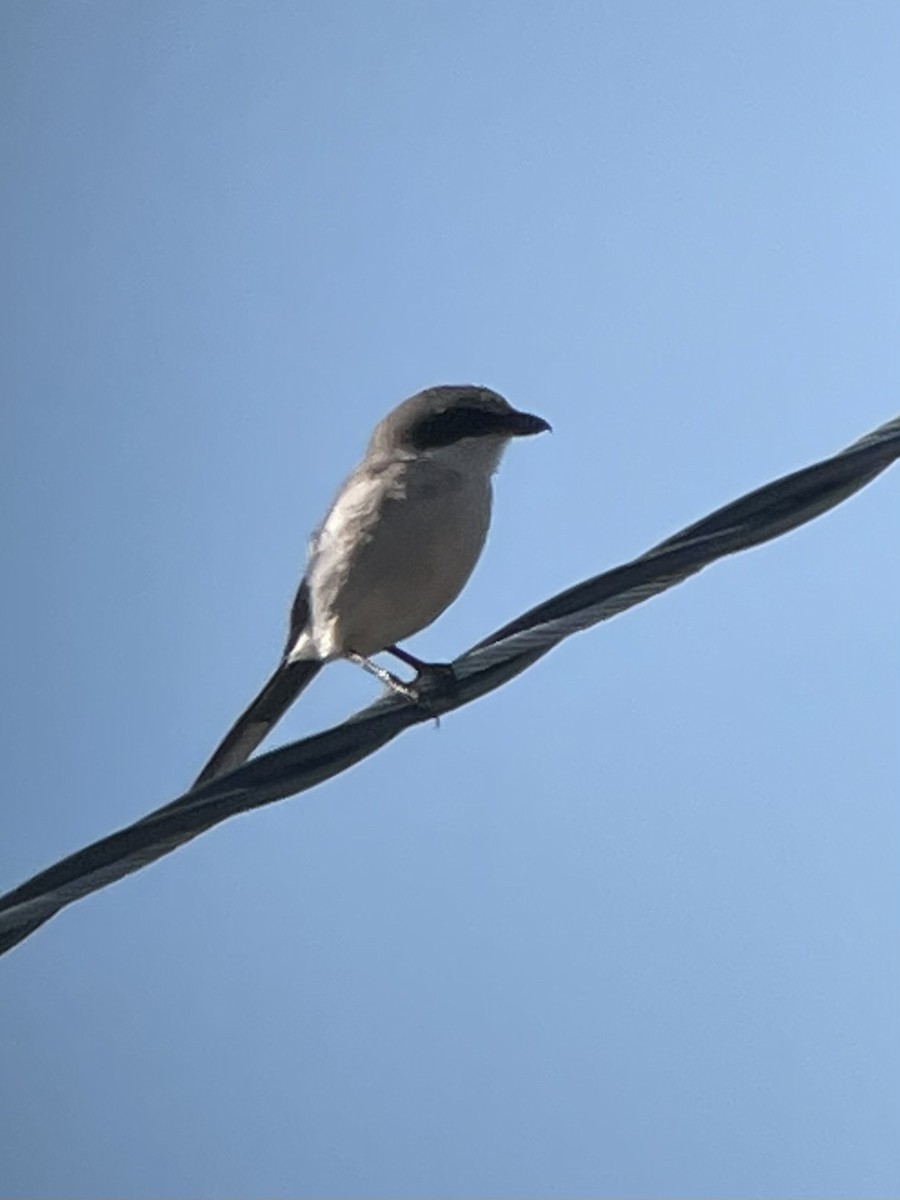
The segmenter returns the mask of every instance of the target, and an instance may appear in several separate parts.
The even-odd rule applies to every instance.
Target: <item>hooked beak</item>
[[[551,426],[545,419],[533,414],[515,410],[505,418],[506,430],[510,436],[514,437],[535,435],[542,432],[551,431]]]

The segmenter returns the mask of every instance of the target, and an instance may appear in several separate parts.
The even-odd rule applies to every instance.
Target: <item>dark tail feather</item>
[[[301,660],[280,665],[222,740],[194,782],[193,787],[197,787],[239,766],[245,762],[299,695],[312,680],[321,668],[321,662]]]

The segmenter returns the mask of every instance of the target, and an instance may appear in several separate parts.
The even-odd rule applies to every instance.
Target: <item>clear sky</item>
[[[378,418],[404,395],[435,382],[483,382],[553,422],[555,434],[513,446],[502,467],[490,545],[464,597],[409,648],[446,659],[552,592],[626,559],[742,492],[833,452],[900,411],[900,7],[871,2],[567,3],[5,0],[0,13],[3,589],[2,593],[3,888],[177,795],[276,661],[308,534]],[[0,963],[0,1193],[22,1197],[355,1196],[881,1197],[900,1194],[900,474],[896,468],[838,510],[571,641],[507,687],[432,728],[424,725],[321,789],[233,822],[60,915]],[[323,673],[276,734],[279,742],[337,721],[378,694],[372,679],[342,663]]]

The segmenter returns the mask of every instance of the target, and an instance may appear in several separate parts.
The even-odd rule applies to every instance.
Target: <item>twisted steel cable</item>
[[[579,583],[526,612],[459,656],[452,664],[454,674],[426,680],[420,706],[395,695],[387,695],[336,726],[259,757],[191,791],[136,822],[72,854],[0,897],[0,954],[13,947],[67,905],[151,863],[228,818],[312,788],[358,762],[412,726],[467,704],[511,680],[566,638],[638,604],[687,579],[720,558],[771,540],[824,513],[872,481],[900,456],[900,416],[874,430],[834,456],[772,482],[715,511],[627,563]]]

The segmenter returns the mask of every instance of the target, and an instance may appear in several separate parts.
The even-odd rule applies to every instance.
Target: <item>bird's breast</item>
[[[352,650],[367,656],[406,638],[430,624],[458,596],[478,560],[486,538],[491,512],[490,475],[469,476],[427,460],[389,464],[376,471],[357,472],[346,484],[320,530],[309,572],[313,633],[321,657],[333,657]]]

